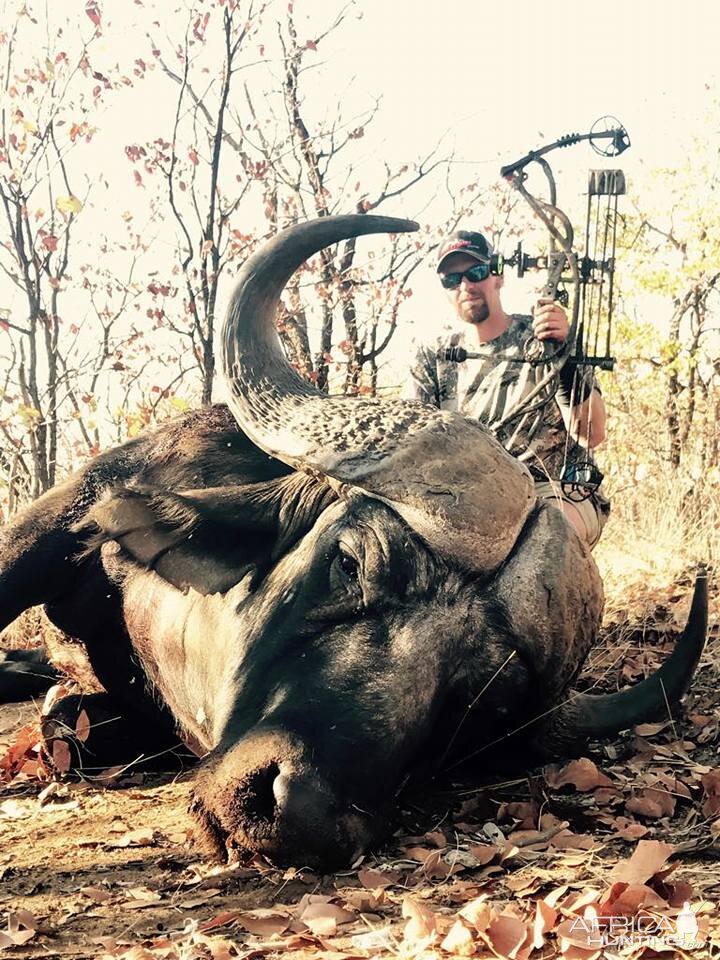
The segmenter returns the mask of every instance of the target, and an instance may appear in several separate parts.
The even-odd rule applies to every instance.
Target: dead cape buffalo
[[[232,298],[223,335],[224,368],[231,395],[230,404],[191,412],[98,457],[61,486],[47,493],[7,526],[0,551],[0,627],[32,605],[44,603],[51,619],[71,637],[81,640],[106,691],[84,701],[92,718],[122,715],[123,721],[95,726],[83,748],[85,761],[98,767],[184,739],[203,755],[194,790],[193,812],[218,852],[260,852],[278,861],[327,865],[348,862],[381,834],[396,791],[407,772],[430,758],[488,757],[479,748],[495,742],[520,744],[532,759],[564,755],[589,738],[610,735],[662,712],[685,693],[705,641],[707,610],[705,579],[699,577],[687,628],[661,671],[629,690],[606,696],[572,693],[571,685],[597,634],[604,601],[596,564],[557,509],[536,502],[529,473],[475,422],[413,402],[325,396],[296,374],[283,355],[273,321],[285,283],[300,263],[326,246],[359,234],[415,230],[409,221],[367,216],[327,217],[286,229],[245,264]],[[54,707],[45,729],[56,737],[64,721],[72,730],[79,704],[69,699]],[[7,664],[0,671],[8,700],[20,675]]]

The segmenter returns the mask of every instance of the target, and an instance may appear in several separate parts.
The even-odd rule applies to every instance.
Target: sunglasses
[[[492,272],[490,263],[479,263],[465,271],[449,273],[441,276],[441,285],[446,289],[452,290],[458,288],[465,277],[472,283],[478,283],[488,278]]]

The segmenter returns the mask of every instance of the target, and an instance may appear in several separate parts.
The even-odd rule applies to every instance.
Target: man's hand
[[[557,302],[548,298],[540,298],[533,310],[533,333],[538,340],[546,340],[551,339],[563,343],[567,339],[569,332],[569,325],[564,308]]]

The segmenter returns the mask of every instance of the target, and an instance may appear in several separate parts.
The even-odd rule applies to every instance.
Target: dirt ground
[[[323,878],[306,869],[278,870],[265,863],[218,865],[193,847],[193,825],[186,811],[193,777],[126,773],[108,787],[73,780],[49,785],[23,773],[0,786],[0,932],[0,949],[15,957],[251,958],[292,953],[327,958],[409,956],[594,957],[602,954],[573,940],[566,926],[589,903],[612,905],[627,918],[629,891],[636,915],[645,910],[676,925],[686,902],[700,926],[702,943],[688,956],[720,956],[720,708],[718,700],[717,618],[683,721],[645,725],[611,743],[599,745],[588,758],[505,783],[445,785],[402,803],[396,833],[387,847],[344,872]],[[665,656],[686,613],[681,600],[669,596],[654,614],[653,624],[616,624],[588,669],[588,679],[602,678],[605,685],[634,681]],[[34,705],[0,706],[0,758],[38,711]],[[624,955],[640,956],[644,947]]]

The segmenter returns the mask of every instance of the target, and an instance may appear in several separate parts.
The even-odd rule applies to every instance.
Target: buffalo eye
[[[351,554],[341,551],[340,552],[338,558],[338,563],[342,571],[348,579],[358,581],[360,573],[359,569],[359,565],[356,559]]]

